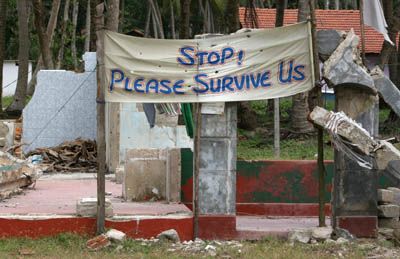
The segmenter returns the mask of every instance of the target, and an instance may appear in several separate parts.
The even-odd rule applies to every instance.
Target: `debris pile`
[[[308,228],[296,229],[289,232],[288,239],[291,244],[298,243],[308,244],[309,243],[313,244],[322,243],[331,243],[342,244],[350,242],[355,240],[355,237],[345,229],[337,228],[334,231],[332,227],[328,226],[329,227],[322,227]]]
[[[18,159],[7,153],[0,151],[0,200],[11,197],[11,195],[21,193],[23,189],[35,183],[40,176],[42,172],[38,167],[27,161]]]
[[[91,140],[75,139],[77,140],[65,142],[60,145],[56,147],[46,148],[39,148],[29,153],[28,156],[40,155],[42,158],[42,163],[49,166],[44,170],[47,172],[58,172],[62,171],[75,172],[83,172],[92,171],[96,170],[97,165],[96,156],[97,158],[96,142]]]
[[[390,187],[386,189],[378,189],[378,215],[379,237],[380,239],[384,239],[392,241],[398,245],[400,245],[400,223],[399,219],[400,215],[400,188]]]
[[[126,238],[126,234],[125,233],[118,230],[112,229],[110,229],[107,233],[99,235],[87,241],[86,245],[89,250],[95,251],[99,250],[108,246],[113,242],[114,243],[119,243],[123,242]]]
[[[176,242],[171,241],[167,252],[171,252],[173,253],[178,252],[182,252],[191,254],[195,254],[205,256],[209,256],[213,257],[218,255],[219,250],[228,248],[231,249],[235,249],[238,254],[241,254],[243,245],[238,241],[219,241],[215,240],[211,241],[205,241],[197,237],[194,241],[192,240],[180,242],[176,241]],[[152,238],[150,239],[136,239],[142,246],[146,246],[150,247],[161,243],[166,241],[167,239]]]

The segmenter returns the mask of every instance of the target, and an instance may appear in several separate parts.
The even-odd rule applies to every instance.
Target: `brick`
[[[379,228],[385,228],[400,229],[400,222],[398,218],[379,218],[378,223]]]
[[[379,205],[378,208],[378,215],[379,217],[390,218],[399,218],[400,214],[400,206],[392,204],[389,204],[385,205]]]
[[[381,204],[385,204],[392,203],[394,199],[394,195],[392,191],[384,189],[378,189],[378,202]]]
[[[102,235],[97,236],[87,241],[86,245],[88,249],[90,249],[96,251],[101,249],[110,245],[111,242],[109,240],[106,235],[102,234]]]

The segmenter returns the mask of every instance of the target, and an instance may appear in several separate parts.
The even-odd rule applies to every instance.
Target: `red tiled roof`
[[[320,9],[316,10],[317,28],[318,30],[327,29],[332,29],[346,31],[346,32],[353,28],[356,34],[360,36],[360,18],[358,10],[324,10]],[[383,42],[383,36],[371,27],[365,25],[366,53],[380,53]],[[273,28],[275,25],[275,21],[276,9],[257,9],[259,28]],[[297,9],[286,9],[284,16],[284,25],[293,24],[297,22]],[[240,8],[239,13],[240,17],[240,21],[243,27],[250,27],[245,25],[244,16],[245,12],[245,8]]]

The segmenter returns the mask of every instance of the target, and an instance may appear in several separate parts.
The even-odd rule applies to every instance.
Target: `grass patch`
[[[34,239],[36,240],[22,238],[16,239],[0,239],[0,258],[20,258],[24,256],[31,258],[66,258],[70,259],[79,258],[201,258],[212,258],[206,253],[197,253],[181,251],[182,250],[170,251],[172,247],[170,243],[156,243],[149,245],[142,245],[141,241],[128,239],[121,244],[113,244],[106,248],[96,252],[89,251],[85,246],[86,242],[88,238],[70,234],[64,234],[50,238]],[[243,246],[239,248],[226,245],[217,246],[217,254],[216,258],[338,258],[338,253],[347,258],[361,258],[365,257],[364,252],[355,244],[340,246],[333,244],[303,245],[298,244],[292,245],[284,241],[273,238],[269,238],[262,241],[252,242],[242,242]]]
[[[281,140],[280,145],[281,155],[279,159],[290,160],[317,160],[317,136],[309,136],[311,137],[300,139],[285,139]],[[249,160],[275,159],[274,156],[274,149],[273,138],[271,137],[266,140],[264,140],[258,136],[244,140],[238,141],[238,146],[237,153],[238,159]],[[333,146],[325,144],[324,147],[324,159],[329,160],[333,159]],[[325,143],[328,141],[329,137],[325,134]]]

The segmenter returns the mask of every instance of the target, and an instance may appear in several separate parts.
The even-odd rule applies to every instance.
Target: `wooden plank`
[[[106,162],[106,154],[105,131],[105,104],[104,93],[105,79],[104,56],[104,5],[103,3],[96,6],[96,31],[97,39],[96,43],[97,57],[97,85],[98,83],[97,92],[97,160],[98,164],[97,181],[97,233],[99,234],[104,233],[105,229],[105,184]]]

